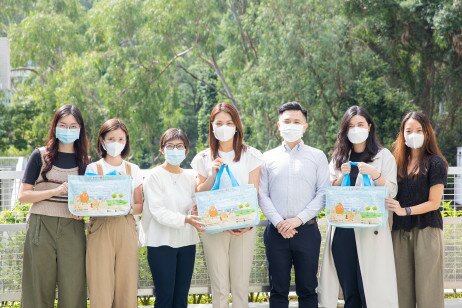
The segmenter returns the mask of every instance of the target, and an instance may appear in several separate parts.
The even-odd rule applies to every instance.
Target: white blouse
[[[219,151],[219,156],[223,159],[224,163],[228,165],[230,170],[241,185],[249,183],[249,173],[262,165],[264,161],[262,153],[253,147],[247,146],[246,150],[242,152],[240,160],[236,163],[234,160],[235,155],[234,151],[228,152],[223,152]],[[210,149],[209,147],[196,155],[191,163],[192,168],[200,175],[204,177],[209,177],[212,173],[211,165],[214,159],[212,157]],[[227,173],[225,171],[221,179],[220,188],[226,188],[231,186],[231,182]]]
[[[161,166],[157,166],[151,170],[150,174],[145,179],[143,184],[144,196],[144,202],[141,223],[145,237],[142,244],[151,247],[168,246],[176,248],[197,244],[199,242],[199,238],[194,227],[185,223],[185,216],[189,214],[192,209],[194,203],[193,199],[196,185],[195,176],[191,173],[184,170],[179,174],[170,173]]]

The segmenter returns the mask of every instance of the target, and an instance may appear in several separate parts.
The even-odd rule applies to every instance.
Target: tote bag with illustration
[[[195,195],[199,215],[205,225],[205,232],[212,234],[221,232],[227,230],[257,226],[260,220],[257,192],[253,184],[240,185],[229,169],[229,165],[223,164],[219,170],[213,187],[211,191],[203,192],[197,192]],[[219,189],[222,175],[226,170],[231,180],[232,187],[223,189]]]
[[[387,189],[384,187],[373,186],[371,181],[368,175],[363,175],[363,186],[350,186],[351,180],[349,174],[345,174],[341,186],[332,186],[326,188],[326,217],[329,224],[336,227],[351,228],[364,228],[381,226],[387,222],[388,216],[388,212],[385,205],[385,199],[387,196]],[[358,166],[356,162],[350,162],[350,165]]]

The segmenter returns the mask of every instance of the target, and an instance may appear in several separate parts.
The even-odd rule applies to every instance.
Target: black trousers
[[[271,223],[267,226],[264,236],[269,273],[271,291],[270,296],[270,308],[287,308],[289,304],[288,295],[290,290],[291,274],[292,265],[294,266],[295,276],[296,291],[300,308],[318,308],[318,303],[316,290],[318,283],[317,279],[318,263],[320,250],[321,236],[317,224],[306,224],[297,228],[298,233],[292,239],[284,239],[277,229]]]
[[[358,257],[354,231],[354,229],[342,228],[336,228],[332,244],[332,251],[334,262],[341,287],[344,295],[345,303],[344,308],[367,308]]]
[[[192,245],[178,248],[173,248],[168,246],[152,247],[147,247],[148,262],[151,270],[154,285],[155,301],[154,307],[159,308],[186,308],[188,304],[188,295],[194,268],[196,245]]]

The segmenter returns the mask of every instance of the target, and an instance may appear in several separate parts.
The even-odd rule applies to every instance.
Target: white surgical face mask
[[[299,124],[280,124],[279,129],[281,137],[287,142],[294,142],[301,139],[303,135],[304,131],[304,129],[303,125]]]
[[[362,143],[367,140],[369,133],[369,132],[367,128],[355,127],[349,129],[347,136],[351,143],[355,144],[359,144]]]
[[[120,155],[124,149],[126,144],[124,143],[114,142],[110,142],[112,143],[103,143],[102,145],[105,150],[106,150],[107,154],[113,157],[116,157]]]
[[[409,148],[416,149],[420,148],[423,146],[425,137],[424,136],[423,134],[415,133],[410,133],[412,134],[405,135],[405,143]]]
[[[223,125],[221,126],[214,126],[213,129],[214,135],[217,140],[224,142],[228,141],[233,138],[236,132],[236,127],[234,126]]]

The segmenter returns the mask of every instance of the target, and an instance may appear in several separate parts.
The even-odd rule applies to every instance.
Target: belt
[[[317,219],[316,218],[312,218],[312,219],[306,222],[305,224],[308,225],[316,224],[317,223]]]

